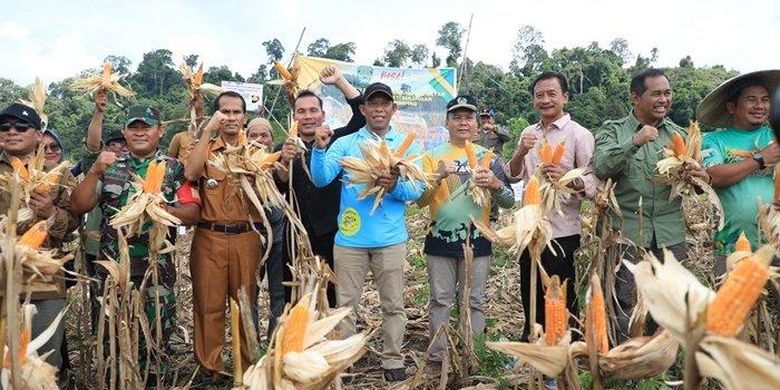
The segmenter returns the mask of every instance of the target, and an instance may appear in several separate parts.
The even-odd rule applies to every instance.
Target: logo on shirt
[[[353,236],[360,230],[361,224],[361,218],[359,214],[356,209],[352,208],[348,208],[342,213],[339,225],[340,232],[345,236],[349,237]]]

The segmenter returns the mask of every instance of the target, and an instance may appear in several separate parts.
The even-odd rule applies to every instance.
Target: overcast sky
[[[286,49],[285,60],[289,58],[302,29],[306,26],[301,51],[317,38],[324,37],[335,43],[353,41],[357,46],[355,62],[369,64],[381,56],[387,43],[396,38],[411,44],[422,43],[433,49],[438,29],[447,21],[457,21],[467,28],[470,15],[474,14],[468,51],[469,58],[508,68],[517,30],[524,25],[531,25],[544,34],[546,49],[587,45],[595,40],[604,48],[616,37],[625,37],[634,56],[640,53],[648,57],[653,46],[659,49],[658,66],[672,66],[689,54],[697,66],[721,64],[741,72],[780,67],[780,0],[711,0],[707,1],[661,0],[646,2],[607,0],[575,1],[494,1],[490,0],[446,1],[399,0],[393,1],[301,1],[297,0],[213,1],[39,1],[0,0],[4,16],[0,21],[0,77],[9,78],[22,85],[31,84],[37,74],[47,82],[56,81],[88,68],[96,68],[107,54],[127,56],[136,67],[144,52],[162,48],[172,49],[177,64],[185,54],[197,53],[207,67],[225,65],[247,77],[268,59],[260,43],[273,38],[279,38]],[[435,48],[443,59],[445,52],[442,48]]]

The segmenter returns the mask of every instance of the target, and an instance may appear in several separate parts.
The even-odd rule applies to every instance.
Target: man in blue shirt
[[[339,228],[335,238],[334,253],[335,272],[338,282],[336,290],[338,306],[357,309],[366,275],[370,268],[378,288],[381,302],[383,342],[382,364],[385,380],[393,382],[406,380],[401,349],[406,322],[403,298],[404,275],[403,271],[406,255],[406,242],[408,238],[405,221],[406,203],[418,199],[423,192],[423,184],[399,179],[397,170],[390,170],[380,177],[377,184],[386,189],[386,196],[375,212],[371,213],[374,197],[358,200],[357,196],[364,186],[349,186],[350,174],[341,166],[341,158],[349,156],[361,158],[360,145],[365,142],[383,139],[391,150],[397,149],[404,140],[404,135],[390,126],[390,121],[397,108],[391,88],[381,83],[373,83],[366,88],[360,110],[366,119],[366,125],[357,132],[338,139],[328,148],[333,131],[326,127],[318,128],[315,137],[315,144],[311,154],[311,171],[313,183],[318,187],[328,186],[339,174],[343,174],[338,222]],[[351,336],[356,330],[354,313],[342,323],[341,330],[345,337]],[[421,151],[415,142],[407,151],[406,155],[419,155]]]

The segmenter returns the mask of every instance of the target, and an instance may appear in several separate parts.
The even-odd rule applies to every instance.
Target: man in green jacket
[[[633,261],[641,260],[641,252],[637,248],[643,248],[645,252],[651,252],[658,258],[663,258],[662,248],[670,249],[679,260],[687,259],[685,241],[686,234],[680,198],[670,199],[671,187],[651,180],[656,174],[656,163],[663,157],[662,148],[670,143],[673,133],[678,132],[687,139],[687,131],[667,117],[672,101],[672,90],[668,79],[660,69],[649,69],[633,77],[631,82],[630,95],[633,108],[626,118],[606,121],[597,132],[594,159],[594,172],[602,181],[610,178],[616,183],[615,194],[622,213],[622,219],[613,215],[613,229],[617,230],[622,228],[623,236],[636,244],[635,248],[627,248],[624,258]],[[618,302],[618,341],[627,340],[629,317],[636,300],[634,278],[624,266],[617,271],[616,290]],[[690,168],[689,174],[700,177],[705,181],[710,181],[707,173],[702,168]]]

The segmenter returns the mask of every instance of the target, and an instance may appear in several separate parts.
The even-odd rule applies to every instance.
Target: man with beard
[[[306,147],[303,159],[298,155],[299,148],[290,138],[276,148],[282,151],[281,162],[286,167],[292,159],[292,187],[300,212],[301,220],[308,233],[311,246],[314,254],[323,257],[332,270],[334,266],[333,247],[336,233],[338,229],[337,220],[339,208],[341,183],[336,179],[326,186],[319,188],[312,183],[306,168],[310,163],[317,129],[323,126],[326,114],[323,110],[322,100],[311,91],[303,90],[295,97],[293,109],[294,120],[298,122],[299,137]],[[357,131],[366,124],[359,107],[363,100],[359,91],[353,87],[336,66],[327,66],[321,71],[320,80],[325,86],[335,85],[343,94],[352,111],[352,117],[344,127],[334,129],[330,145],[339,138]],[[287,171],[277,169],[277,186],[283,191],[289,191]],[[336,307],[336,295],[334,286],[330,283],[326,291],[330,307]],[[283,250],[284,264],[291,263],[289,247]],[[292,276],[286,264],[283,268],[285,281],[290,281]],[[290,302],[291,287],[285,286],[285,302]],[[275,317],[282,314],[274,312]]]
[[[624,118],[605,122],[596,134],[596,146],[594,156],[594,173],[602,180],[612,179],[616,185],[614,191],[623,218],[613,215],[613,228],[617,231],[622,227],[623,236],[639,247],[661,259],[663,255],[662,248],[669,249],[681,262],[687,259],[685,241],[686,234],[680,198],[670,199],[671,186],[651,180],[656,174],[656,164],[663,155],[663,147],[670,144],[673,132],[677,132],[687,139],[687,130],[677,125],[667,117],[672,101],[672,89],[668,79],[660,69],[649,69],[633,77],[630,86],[630,93],[633,110]],[[629,316],[636,300],[634,278],[625,266],[621,266],[617,272],[616,291],[619,307],[617,311],[619,329],[617,331],[618,343],[629,337]],[[703,169],[690,167],[689,174],[709,182],[709,177]],[[635,247],[627,249],[627,258],[631,261],[639,261]]]
[[[357,132],[341,138],[331,144],[334,132],[326,127],[319,128],[315,135],[315,146],[312,151],[311,164],[312,182],[319,187],[325,187],[342,174],[339,226],[334,245],[335,273],[338,280],[337,297],[339,307],[351,307],[356,310],[359,305],[367,272],[370,268],[378,288],[382,310],[382,325],[383,341],[382,364],[385,380],[391,382],[404,381],[407,377],[401,352],[406,322],[403,295],[407,232],[405,221],[406,202],[414,201],[422,194],[423,184],[399,179],[399,172],[395,168],[382,173],[376,184],[385,188],[386,194],[380,206],[372,214],[373,196],[357,200],[361,186],[349,186],[350,174],[343,171],[340,158],[348,156],[362,158],[360,145],[380,139],[387,143],[389,150],[397,149],[404,140],[404,136],[390,125],[390,121],[397,109],[390,86],[380,83],[373,83],[367,87],[364,93],[364,102],[360,107],[361,112],[366,118],[366,125]],[[341,323],[340,329],[346,338],[356,333],[355,312]],[[421,149],[413,142],[406,155],[418,155]]]
[[[188,180],[199,182],[203,205],[193,240],[190,264],[193,287],[193,298],[194,346],[196,358],[202,370],[202,384],[222,383],[225,379],[221,373],[224,369],[221,353],[225,343],[225,312],[228,297],[238,301],[237,291],[244,286],[248,297],[255,296],[256,284],[255,277],[263,249],[260,236],[257,232],[263,229],[261,214],[245,196],[234,175],[218,169],[207,163],[211,155],[224,152],[227,148],[240,146],[247,109],[242,95],[228,90],[214,100],[214,114],[204,128],[197,143],[188,156],[182,157],[186,162],[185,175]],[[251,362],[242,324],[239,331],[242,338],[240,356],[243,367],[248,367]],[[239,356],[238,351],[234,351],[234,356]]]

